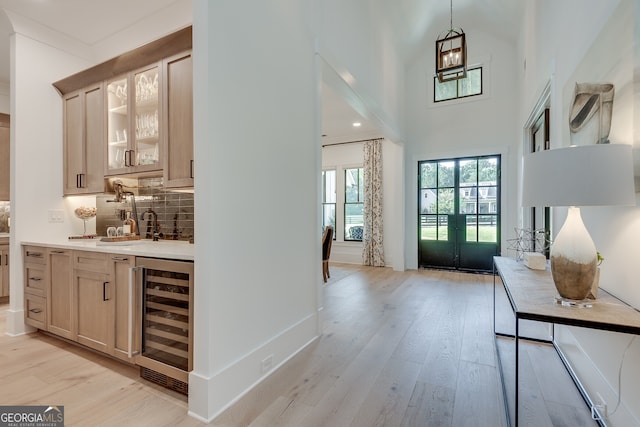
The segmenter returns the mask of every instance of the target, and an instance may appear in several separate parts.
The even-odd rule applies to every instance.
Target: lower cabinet
[[[25,323],[113,356],[130,363],[134,363],[135,349],[140,349],[141,298],[138,280],[134,277],[135,257],[116,255],[98,252],[25,246],[23,250],[25,262]]]
[[[9,244],[0,244],[0,298],[7,297],[9,296]]]
[[[94,349],[107,353],[110,347],[109,338],[110,321],[113,304],[110,294],[110,283],[106,274],[97,274],[93,272],[74,271],[75,311],[75,321],[77,329],[77,341],[82,344]]]
[[[47,330],[47,293],[49,289],[48,263],[47,252],[46,248],[30,246],[23,246],[24,275],[24,303],[25,323],[29,325],[43,330]]]
[[[23,246],[24,276],[25,323],[112,356],[123,361],[141,366],[141,377],[188,395],[188,373],[192,370],[193,324],[193,288],[194,262],[139,257],[91,251]]]
[[[112,294],[114,306],[113,312],[114,318],[112,322],[113,328],[113,335],[111,339],[113,346],[110,352],[113,356],[126,361],[132,362],[135,355],[140,347],[140,328],[141,308],[142,304],[138,282],[133,275],[136,259],[132,256],[115,256],[111,255],[108,260]]]
[[[72,250],[49,249],[47,256],[49,271],[49,290],[47,293],[47,313],[48,331],[71,340],[75,339],[76,333],[73,320],[74,314],[74,306],[73,302],[74,298],[72,286],[73,265]]]
[[[46,321],[46,299],[42,297],[25,293],[24,297],[25,311],[25,323],[34,327],[45,330],[47,326]]]
[[[76,341],[93,349],[108,353],[110,348],[109,335],[111,313],[113,306],[112,291],[107,266],[107,254],[103,253],[82,251],[73,251],[73,266],[74,322],[77,333]]]

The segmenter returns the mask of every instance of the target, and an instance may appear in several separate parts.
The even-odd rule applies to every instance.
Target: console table
[[[549,270],[532,270],[516,259],[496,256],[494,259],[493,328],[501,378],[503,385],[505,407],[508,425],[511,425],[504,376],[497,339],[501,336],[513,338],[515,342],[515,389],[514,404],[515,426],[518,426],[519,339],[528,339],[520,335],[519,320],[528,320],[546,322],[552,325],[551,339],[545,342],[552,344],[558,353],[588,405],[593,405],[555,341],[553,334],[553,325],[558,324],[640,335],[640,312],[604,291],[599,289],[598,296],[591,308],[566,307],[554,302],[554,298],[557,293]],[[515,335],[496,332],[496,275],[500,276],[505,291],[515,317]]]

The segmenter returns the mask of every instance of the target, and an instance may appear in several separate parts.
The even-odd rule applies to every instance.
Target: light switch
[[[64,211],[62,210],[48,210],[48,222],[53,223],[60,223],[64,222]]]

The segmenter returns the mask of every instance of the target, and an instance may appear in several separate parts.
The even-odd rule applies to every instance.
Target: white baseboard
[[[622,400],[616,410],[618,398],[618,384],[611,384],[603,373],[604,369],[617,371],[623,354],[611,354],[611,367],[598,366],[585,350],[576,335],[572,332],[573,328],[556,326],[555,340],[584,388],[592,401],[597,405],[599,399],[598,394],[606,401],[609,415],[604,421],[607,426],[615,427],[620,426],[629,427],[633,426],[640,427],[640,421],[630,412],[624,399],[625,393],[622,393]],[[606,334],[606,332],[594,331],[588,331],[595,336],[590,339],[598,339],[598,334]],[[631,360],[626,360],[625,363],[636,363]],[[610,413],[615,409],[615,413]]]
[[[6,331],[6,335],[11,336],[18,336],[22,335],[36,331],[36,329],[24,323],[24,309],[15,310],[9,309],[7,312]]]
[[[232,364],[227,366],[210,376],[203,375],[195,369],[189,374],[189,415],[205,423],[209,423],[224,411],[231,406],[277,369],[318,338],[317,327],[317,314],[312,314],[303,319],[277,335],[264,344],[245,355]],[[261,372],[261,363],[268,356],[272,356],[273,367],[266,373]]]

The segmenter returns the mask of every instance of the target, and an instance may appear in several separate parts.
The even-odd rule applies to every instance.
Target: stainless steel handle
[[[143,267],[130,267],[129,270],[128,297],[128,343],[127,354],[130,359],[135,355],[139,353],[139,351],[134,351],[133,347],[134,309],[133,305],[134,301],[135,272],[143,269]]]
[[[194,179],[194,160],[190,160],[190,178]]]
[[[56,254],[63,254],[66,252],[63,250],[52,250],[51,253]]]
[[[117,261],[127,261],[130,259],[127,257],[112,257],[112,260]]]

